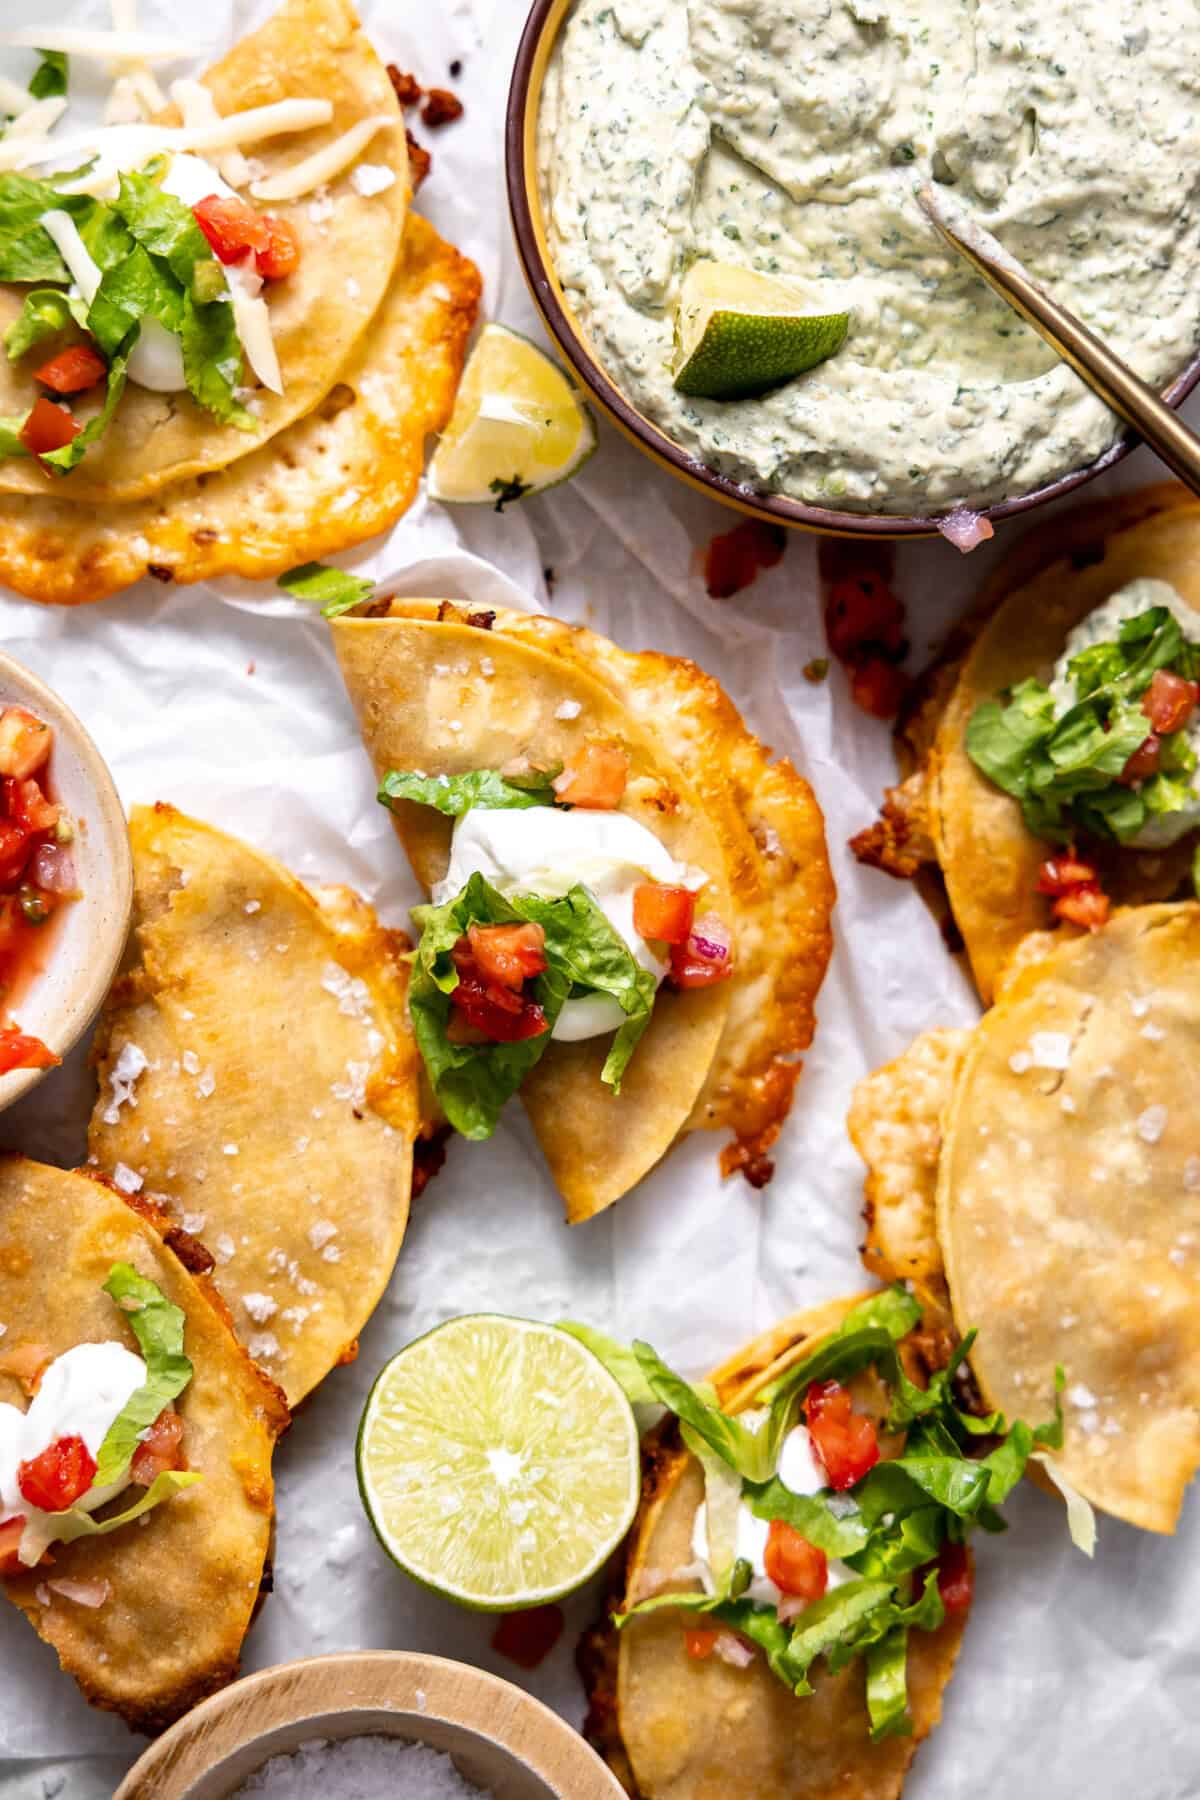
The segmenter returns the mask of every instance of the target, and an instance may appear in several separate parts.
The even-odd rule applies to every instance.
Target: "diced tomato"
[[[40,396],[36,401],[18,435],[20,443],[32,454],[40,456],[65,447],[80,433],[82,427],[67,408]]]
[[[100,354],[91,345],[83,344],[66,348],[50,359],[35,371],[34,380],[60,394],[68,395],[87,391],[103,380],[107,372],[107,366]]]
[[[672,946],[670,960],[670,980],[677,988],[690,989],[711,986],[729,977],[733,971],[732,942],[729,930],[715,914],[707,914],[695,921],[685,943]]]
[[[939,1590],[943,1604],[948,1612],[966,1611],[972,1602],[974,1581],[972,1568],[966,1545],[947,1541],[940,1550],[937,1561]]]
[[[785,1594],[800,1596],[809,1601],[816,1601],[825,1593],[828,1583],[828,1567],[826,1554],[783,1519],[771,1520],[764,1556],[764,1569],[767,1576]]]
[[[708,1660],[713,1655],[719,1634],[717,1630],[689,1624],[684,1626],[684,1641],[686,1654],[690,1659],[699,1661]]]
[[[691,932],[695,913],[695,895],[687,888],[671,886],[654,882],[647,882],[636,886],[633,897],[633,916],[635,929],[643,938],[674,945],[685,944]]]
[[[746,519],[729,531],[713,537],[705,553],[704,570],[707,594],[714,599],[727,599],[750,585],[761,570],[777,566],[786,550],[787,534],[783,527],[765,521]]]
[[[180,1415],[173,1407],[168,1406],[163,1409],[134,1454],[130,1467],[130,1479],[136,1485],[149,1487],[160,1473],[184,1467],[182,1449],[183,1421]]]
[[[29,834],[52,830],[57,824],[62,810],[58,805],[47,800],[38,782],[33,779],[20,780],[5,776],[3,780],[4,799],[9,820]]]
[[[1158,772],[1161,756],[1162,740],[1152,731],[1127,760],[1118,779],[1120,784],[1130,786],[1149,778]]]
[[[279,279],[292,273],[301,261],[298,237],[289,222],[273,215],[261,214],[238,198],[213,195],[202,200],[191,210],[215,255],[225,265],[236,263],[249,254],[253,255],[257,273],[266,280]]]
[[[1111,900],[1098,886],[1085,886],[1074,889],[1057,900],[1053,908],[1056,917],[1091,931],[1098,930],[1107,923],[1111,913]]]
[[[46,762],[53,744],[53,729],[26,709],[18,706],[8,706],[0,714],[0,775],[23,779],[30,777]]]
[[[1200,684],[1160,668],[1154,674],[1141,702],[1142,710],[1149,721],[1153,732],[1163,736],[1176,732],[1186,725],[1200,697]]]
[[[627,786],[629,765],[627,753],[616,744],[602,742],[587,742],[570,756],[552,785],[559,800],[568,805],[597,810],[612,810],[618,806]]]
[[[33,849],[29,834],[18,825],[10,821],[0,820],[0,887],[12,888],[21,880]]]
[[[96,1462],[82,1437],[74,1434],[57,1439],[36,1457],[20,1463],[18,1467],[18,1489],[29,1505],[48,1512],[57,1512],[73,1506],[91,1486],[96,1470]]]
[[[22,1566],[18,1554],[26,1520],[19,1516],[0,1522],[0,1578],[12,1576],[22,1572]]]
[[[879,1448],[875,1426],[871,1420],[853,1410],[850,1392],[835,1380],[811,1384],[806,1401],[806,1421],[815,1452],[823,1465],[831,1486],[837,1491],[844,1491],[854,1486],[879,1461]]]
[[[273,215],[264,215],[263,222],[266,232],[266,244],[256,252],[255,260],[258,273],[265,280],[282,279],[294,272],[300,261],[300,246],[298,236],[289,222]]]
[[[846,662],[862,661],[869,651],[891,658],[899,657],[905,649],[905,618],[903,604],[893,592],[881,573],[865,570],[857,574],[840,576],[831,583],[826,597],[825,612],[827,638],[834,655]]]
[[[22,1033],[16,1026],[0,1026],[0,1075],[20,1069],[46,1069],[59,1065],[61,1061],[39,1038]]]
[[[551,1604],[508,1615],[502,1618],[491,1639],[492,1647],[522,1668],[529,1670],[536,1668],[555,1646],[564,1628],[564,1614],[559,1606]]]
[[[192,209],[198,224],[214,253],[223,264],[234,264],[249,252],[256,252],[266,248],[268,237],[264,217],[238,197],[223,197],[213,194],[201,200]]]
[[[851,694],[855,703],[870,715],[884,720],[894,718],[899,711],[908,690],[909,678],[902,669],[881,657],[873,656],[851,669]]]
[[[544,927],[535,923],[487,926],[470,925],[468,932],[469,945],[479,972],[487,983],[519,990],[525,981],[543,972],[548,967],[544,951],[545,937]]]
[[[1099,886],[1099,874],[1094,866],[1070,855],[1045,861],[1038,871],[1037,892],[1049,896],[1062,896],[1081,886]]]
[[[489,983],[483,976],[468,940],[460,939],[453,952],[453,959],[459,975],[458,984],[450,995],[453,1021],[456,1012],[468,1026],[482,1033],[485,1039],[492,1042],[519,1042],[542,1034],[548,1028],[544,1013],[539,1004],[507,986]],[[455,1041],[472,1041],[461,1037]]]

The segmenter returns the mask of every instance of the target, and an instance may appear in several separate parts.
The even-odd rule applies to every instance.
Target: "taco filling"
[[[1072,848],[1082,838],[1149,851],[1169,847],[1200,825],[1200,618],[1166,580],[1137,578],[1115,592],[1070,631],[1049,683],[1032,678],[976,708],[966,730],[966,749],[973,763],[997,786],[1020,802],[1025,823],[1037,838]],[[1091,928],[1103,923],[1110,908],[1094,866],[1083,857],[1072,854],[1049,859],[1038,874],[1039,891],[1054,898],[1054,915]]]
[[[677,863],[647,825],[618,809],[629,778],[629,757],[617,744],[588,740],[563,765],[510,773],[481,770],[439,777],[392,770],[383,777],[379,799],[429,805],[455,819],[446,872],[414,916],[421,930],[410,996],[415,1035],[433,1086],[452,1126],[471,1139],[491,1136],[503,1106],[552,1042],[612,1038],[599,1078],[615,1092],[651,1018],[658,987],[667,979],[677,990],[713,986],[733,974],[731,932],[717,915],[698,911],[708,875]]]
[[[1036,1428],[961,1409],[954,1380],[974,1334],[922,1388],[906,1373],[902,1345],[921,1320],[921,1307],[904,1289],[894,1288],[851,1307],[836,1328],[730,1412],[674,1374],[645,1343],[626,1351],[585,1336],[638,1402],[658,1402],[677,1418],[684,1445],[703,1469],[703,1490],[690,1527],[691,1564],[675,1570],[646,1566],[644,1541],[634,1553],[625,1605],[613,1621],[623,1632],[648,1613],[679,1612],[686,1656],[695,1663],[717,1658],[743,1669],[762,1659],[772,1676],[798,1697],[811,1696],[819,1662],[830,1677],[861,1659],[870,1739],[875,1742],[913,1732],[906,1673],[911,1632],[934,1632],[972,1602],[973,1574],[966,1541],[973,1529],[1003,1530],[998,1509],[1020,1479],[1032,1454],[1062,1445],[1062,1414]]]
[[[140,1518],[181,1489],[202,1479],[186,1469],[183,1422],[173,1403],[192,1379],[192,1365],[183,1352],[185,1314],[126,1262],[113,1266],[103,1290],[114,1301],[113,1327],[123,1315],[137,1341],[138,1354],[118,1340],[82,1343],[44,1362],[32,1347],[22,1351],[19,1370],[9,1358],[5,1372],[17,1374],[34,1396],[27,1410],[0,1401],[0,1575],[11,1576],[50,1560],[50,1546],[112,1532]],[[132,1488],[143,1490],[116,1514],[97,1521],[95,1514]]]

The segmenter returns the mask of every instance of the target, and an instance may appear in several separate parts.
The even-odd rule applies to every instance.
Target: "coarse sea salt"
[[[377,1800],[399,1793],[414,1800],[471,1800],[484,1792],[460,1775],[449,1756],[430,1747],[381,1736],[364,1736],[337,1741],[315,1740],[302,1744],[295,1753],[273,1757],[235,1792],[235,1796],[265,1794],[275,1800],[308,1800],[318,1792],[328,1800]]]

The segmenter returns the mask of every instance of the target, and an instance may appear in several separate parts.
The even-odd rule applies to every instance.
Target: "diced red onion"
[[[713,1645],[713,1652],[719,1659],[736,1668],[747,1668],[753,1663],[755,1656],[754,1649],[733,1632],[722,1630],[718,1634]]]
[[[74,893],[77,888],[77,878],[73,857],[68,850],[59,845],[44,843],[36,851],[30,867],[31,880],[38,886],[49,892],[60,894]]]
[[[97,1609],[107,1601],[111,1594],[111,1583],[106,1579],[84,1579],[56,1578],[48,1580],[46,1584],[50,1590],[75,1603],[91,1609]]]
[[[732,938],[730,930],[716,914],[706,914],[695,921],[687,946],[687,953],[701,961],[713,963],[724,963],[730,957]]]
[[[964,507],[958,507],[936,522],[938,531],[962,553],[967,554],[980,543],[993,537],[994,531],[991,522],[980,513]]]
[[[787,1623],[796,1618],[806,1611],[810,1603],[804,1596],[783,1594],[776,1609],[781,1622]]]

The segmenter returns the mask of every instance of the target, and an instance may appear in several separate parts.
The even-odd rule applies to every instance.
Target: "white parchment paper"
[[[696,1373],[790,1310],[863,1285],[857,1254],[862,1171],[843,1129],[851,1085],[931,1025],[970,1022],[976,1007],[914,892],[852,862],[844,842],[870,819],[893,767],[887,731],[852,707],[838,669],[818,688],[802,679],[805,661],[824,652],[812,541],[795,536],[781,565],[732,602],[709,601],[697,572],[699,551],[730,516],[670,481],[604,428],[599,452],[574,484],[502,514],[418,503],[389,538],[348,561],[409,591],[529,605],[592,624],[626,645],[686,653],[719,674],[757,732],[799,764],[822,800],[840,893],[835,957],[820,999],[818,1032],[778,1154],[778,1175],[762,1194],[717,1179],[715,1140],[696,1135],[611,1213],[572,1233],[515,1108],[490,1146],[454,1145],[447,1168],[417,1205],[390,1292],[363,1337],[359,1362],[330,1376],[280,1447],[276,1587],[245,1647],[247,1669],[338,1648],[418,1648],[472,1660],[525,1684],[576,1721],[584,1705],[570,1656],[576,1630],[597,1608],[595,1592],[572,1604],[564,1645],[531,1677],[489,1650],[490,1626],[410,1586],[378,1549],[359,1509],[353,1466],[354,1429],[372,1376],[391,1351],[444,1317],[482,1307],[548,1318],[582,1316],[623,1336],[644,1335],[675,1363]],[[397,924],[416,894],[372,782],[321,621],[284,598],[243,584],[173,591],[149,584],[102,606],[61,612],[0,596],[0,641],[61,691],[93,731],[127,803],[167,799],[270,850],[306,877],[351,881]],[[980,1542],[977,1600],[941,1727],[921,1751],[907,1791],[913,1800],[1138,1796],[1138,1800],[1185,1800],[1200,1793],[1200,1538],[1194,1502],[1172,1542],[1103,1522],[1094,1566],[1069,1547],[1060,1508],[1033,1490],[1014,1499],[1008,1537]],[[435,165],[419,206],[482,267],[487,314],[538,335],[512,250],[503,190],[501,131],[509,68],[525,10],[522,0],[366,0],[362,9],[383,52],[433,85],[461,58],[465,119],[428,137]],[[121,1725],[89,1710],[18,1614],[0,1610],[0,1796],[107,1794],[140,1747]],[[900,550],[897,570],[919,652],[1016,535],[1007,533],[966,560],[944,543]],[[81,1154],[91,1081],[80,1057],[0,1121],[0,1142],[67,1164]],[[219,50],[270,8],[224,0],[143,0],[142,18]],[[2,0],[3,26],[45,18],[45,0]],[[1110,489],[1157,477],[1145,451],[1107,481]],[[107,7],[98,0],[70,9],[71,20],[107,23]]]

